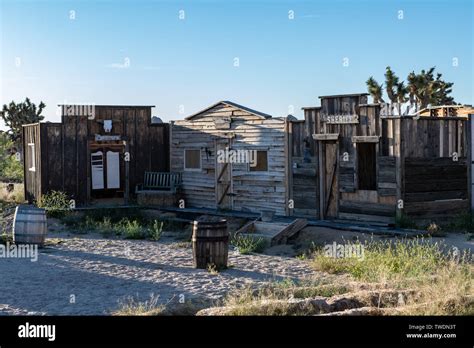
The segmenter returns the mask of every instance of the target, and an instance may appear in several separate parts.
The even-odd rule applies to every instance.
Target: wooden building
[[[144,171],[169,171],[169,124],[151,122],[151,106],[67,105],[62,105],[62,123],[40,123],[23,126],[25,193],[25,197],[29,202],[38,201],[42,195],[52,190],[65,191],[79,206],[113,198],[126,203],[135,190],[135,186],[143,181]]]
[[[380,116],[380,104],[367,104],[367,94],[321,96],[321,107],[303,108],[306,120],[290,123],[291,152],[290,157],[292,172],[290,178],[292,191],[289,196],[295,201],[294,215],[301,209],[306,208],[301,212],[306,216],[323,219],[344,219],[374,221],[393,224],[396,216],[406,215],[421,220],[441,219],[468,210],[468,172],[467,161],[468,151],[467,118],[451,116],[447,118],[403,116],[387,117]]]
[[[459,117],[463,117],[467,118],[469,114],[474,114],[474,108],[470,105],[443,105],[439,106],[433,106],[425,108],[415,113],[420,116],[441,117],[453,117],[451,116]]]
[[[268,209],[279,215],[289,215],[288,204],[289,187],[288,134],[288,118],[275,118],[268,115],[228,101],[221,101],[185,119],[173,122],[171,126],[171,171],[182,173],[182,186],[186,207],[200,207],[257,212]]]

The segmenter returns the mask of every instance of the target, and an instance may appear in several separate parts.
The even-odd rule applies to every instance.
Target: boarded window
[[[268,171],[268,156],[267,151],[262,151],[258,150],[260,151],[256,151],[256,163],[251,163],[249,169],[250,167],[250,171]]]
[[[358,184],[358,190],[376,190],[376,143],[358,143],[357,146]]]
[[[197,149],[188,149],[186,150],[185,151],[185,164],[184,169],[187,170],[200,170],[201,168],[201,150]]]
[[[31,163],[30,161],[29,171],[35,172],[36,171],[35,162],[36,155],[35,148],[35,144],[33,143],[28,143],[28,147],[30,152]]]

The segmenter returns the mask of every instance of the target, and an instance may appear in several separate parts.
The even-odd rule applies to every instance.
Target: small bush
[[[146,235],[144,229],[138,221],[134,220],[133,221],[127,220],[123,220],[119,225],[119,229],[124,237],[124,238],[129,239],[144,239]]]
[[[15,148],[15,144],[6,133],[0,131],[0,178],[8,180],[8,181],[21,182],[23,181],[23,165],[21,161],[17,160],[16,154],[13,154],[12,148]]]
[[[220,270],[219,269],[215,264],[211,263],[207,265],[207,269],[208,273],[210,273],[212,275],[218,275]]]
[[[152,225],[149,229],[149,233],[148,234],[150,239],[156,241],[160,240],[163,230],[163,222],[161,222],[157,220],[155,220]]]
[[[8,243],[13,243],[13,239],[12,236],[5,233],[1,233],[3,234],[0,234],[0,244],[6,245]]]
[[[419,228],[415,221],[405,214],[400,215],[402,216],[397,216],[395,219],[395,224],[397,228],[408,229],[417,229]]]
[[[416,238],[415,240],[392,241],[385,242],[381,241],[364,243],[364,257],[360,259],[358,258],[334,258],[326,256],[323,252],[316,252],[313,263],[314,267],[318,270],[325,271],[331,273],[338,273],[345,272],[349,273],[357,279],[367,281],[380,281],[402,277],[414,277],[425,276],[434,272],[446,261],[443,246],[437,243],[430,243],[425,240]]]
[[[111,314],[118,316],[148,316],[161,315],[165,309],[165,306],[158,304],[159,296],[154,296],[152,293],[149,300],[142,302],[136,300],[132,297],[128,297],[123,301],[119,302],[120,308]]]
[[[427,232],[428,232],[430,236],[439,237],[443,237],[447,235],[442,231],[442,230],[441,226],[433,222],[431,222],[427,227]]]
[[[253,252],[258,253],[263,251],[266,247],[266,243],[264,239],[260,237],[256,238],[251,236],[245,235],[237,235],[231,240],[231,244],[237,248],[241,254],[248,254]]]
[[[474,231],[474,218],[473,214],[469,213],[465,213],[455,216],[446,226],[447,230],[463,232],[468,233],[473,233]]]
[[[70,200],[65,192],[57,191],[53,191],[55,190],[49,192],[42,196],[40,202],[38,202],[38,207],[45,209],[48,216],[51,217],[55,217],[60,218],[65,216],[67,212],[71,210],[70,205]]]

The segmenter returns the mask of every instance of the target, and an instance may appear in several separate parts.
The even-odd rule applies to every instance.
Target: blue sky
[[[220,100],[230,100],[275,116],[284,116],[292,111],[298,117],[302,116],[301,107],[319,105],[318,95],[366,92],[365,80],[372,75],[381,82],[385,68],[388,64],[403,78],[411,71],[436,66],[446,79],[455,83],[453,94],[457,102],[473,104],[473,5],[471,0],[396,0],[258,1],[91,1],[23,1],[1,0],[0,30],[1,104],[30,98],[35,102],[43,101],[48,105],[44,113],[47,120],[58,121],[56,104],[61,103],[75,103],[155,105],[154,114],[166,120],[180,119]],[[459,66],[453,66],[453,59],[457,59]],[[342,63],[348,58],[348,67]]]

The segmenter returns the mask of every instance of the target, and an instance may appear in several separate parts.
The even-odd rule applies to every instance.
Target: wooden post
[[[399,218],[403,215],[403,209],[398,207],[401,201],[404,207],[403,197],[403,170],[404,166],[403,159],[403,151],[401,143],[402,139],[401,132],[402,122],[401,117],[393,120],[394,124],[393,125],[394,142],[393,151],[395,157],[396,183],[396,194],[397,198],[396,207],[396,217]]]
[[[471,213],[474,211],[474,199],[473,195],[474,191],[473,188],[474,182],[473,178],[474,170],[474,161],[473,156],[474,144],[473,140],[474,130],[474,114],[469,114],[468,118],[467,137],[467,156],[468,162],[467,160],[468,166],[468,193],[469,205]]]
[[[318,141],[318,155],[319,177],[319,205],[320,209],[319,214],[321,220],[324,220],[325,216],[325,171],[326,173],[325,166],[325,161],[323,158],[323,143],[322,141]]]
[[[293,143],[292,145],[293,138],[292,134],[293,128],[293,123],[287,119],[285,119],[285,158],[287,159],[285,162],[285,196],[285,211],[286,215],[293,215],[294,209],[289,210],[289,200],[293,198],[292,187],[292,175],[293,171],[292,166],[292,157]]]
[[[125,183],[124,202],[126,206],[129,202],[130,192],[130,186],[129,177],[130,179],[129,172],[129,161],[125,161]],[[129,151],[129,145],[128,141],[125,141],[125,153],[128,153]]]
[[[91,179],[91,158],[90,145],[91,141],[89,140],[87,141],[86,158],[86,164],[87,168],[86,169],[87,173],[86,184],[87,182],[87,187],[86,200],[85,205],[89,205],[91,201],[91,184],[92,186]]]

